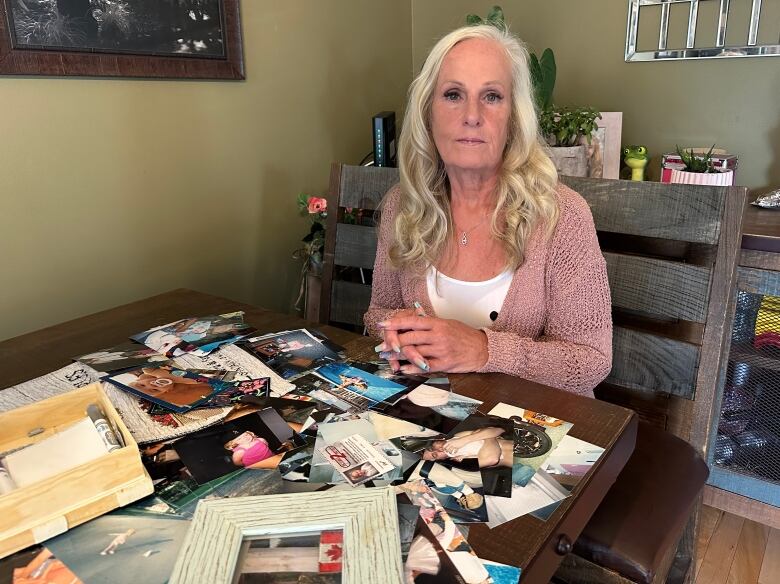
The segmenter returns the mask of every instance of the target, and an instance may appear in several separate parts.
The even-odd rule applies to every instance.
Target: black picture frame
[[[174,79],[196,79],[241,80],[245,79],[240,18],[239,0],[219,0],[224,51],[221,56],[200,57],[189,54],[176,55],[166,54],[140,54],[128,52],[112,52],[108,49],[94,49],[30,47],[14,46],[12,4],[13,0],[0,0],[0,75],[18,75],[116,77]]]

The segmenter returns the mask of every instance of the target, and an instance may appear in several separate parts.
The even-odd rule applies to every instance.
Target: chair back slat
[[[613,307],[647,314],[654,317],[686,320],[701,323],[705,321],[708,303],[711,269],[687,264],[639,256],[605,252],[604,256],[606,260]]]
[[[342,165],[341,170],[340,188],[338,194],[339,207],[356,208],[370,210],[375,210],[388,190],[399,181],[399,177],[397,168],[356,166]]]
[[[371,293],[371,286],[363,284],[339,280],[334,280],[332,289],[333,299],[331,306],[331,320],[339,323],[343,323],[361,327],[363,326],[363,316],[370,303]]]
[[[373,269],[376,255],[377,241],[376,227],[338,223],[337,230],[334,263],[339,266],[354,267],[368,269]]]
[[[601,231],[709,244],[717,244],[723,211],[724,197],[713,196],[712,187],[696,185],[675,185],[653,182],[619,181],[600,179],[569,177],[561,177],[562,181],[585,198],[591,209],[597,230]]]
[[[640,391],[666,393],[688,399],[694,398],[697,369],[699,362],[700,349],[695,345],[617,326],[613,329],[613,367],[605,383]]]

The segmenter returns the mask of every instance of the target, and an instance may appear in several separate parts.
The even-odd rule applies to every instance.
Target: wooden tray
[[[123,437],[125,446],[90,462],[36,483],[0,496],[0,558],[62,533],[75,526],[153,493],[152,481],[141,462],[138,446],[99,384],[99,382],[37,403],[0,414],[0,452],[4,452],[37,442],[62,430],[86,416],[86,408],[91,403],[99,404],[114,427]],[[31,438],[27,434],[36,429],[44,430]]]

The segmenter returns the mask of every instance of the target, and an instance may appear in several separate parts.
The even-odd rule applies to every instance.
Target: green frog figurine
[[[631,169],[631,181],[644,181],[644,172],[649,160],[646,147],[639,145],[631,145],[623,149],[624,161],[627,166]]]

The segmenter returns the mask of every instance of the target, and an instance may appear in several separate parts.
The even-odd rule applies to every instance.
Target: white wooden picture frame
[[[360,489],[245,497],[201,501],[198,505],[192,524],[178,557],[169,584],[196,583],[231,584],[235,578],[244,539],[325,530],[343,530],[342,580],[344,584],[401,582],[403,577],[396,498],[392,487]]]

